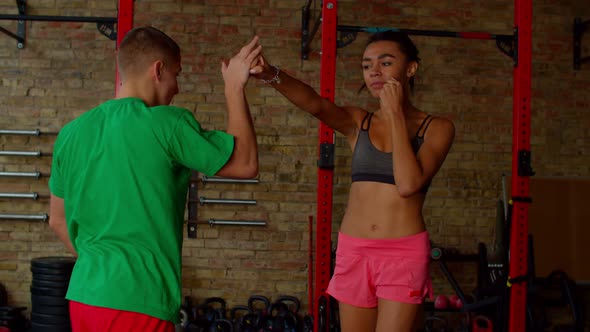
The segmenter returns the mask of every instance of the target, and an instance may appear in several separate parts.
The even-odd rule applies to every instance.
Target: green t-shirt
[[[107,101],[66,125],[60,132],[54,145],[52,171],[49,186],[53,194],[64,199],[66,219],[70,238],[79,256],[72,274],[67,299],[91,305],[141,313],[177,323],[182,298],[181,289],[181,253],[184,215],[187,189],[192,169],[207,175],[213,175],[226,164],[232,153],[234,145],[233,136],[220,131],[204,131],[188,110],[170,106],[147,107],[139,98],[126,98]]]

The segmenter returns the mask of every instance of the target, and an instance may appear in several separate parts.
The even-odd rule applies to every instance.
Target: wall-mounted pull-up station
[[[115,26],[118,22],[118,18],[114,17],[93,17],[71,16],[58,16],[36,15],[27,15],[27,4],[26,0],[16,0],[16,5],[18,10],[18,14],[0,14],[0,20],[8,20],[17,21],[17,31],[14,33],[4,28],[0,27],[0,31],[13,38],[17,41],[16,48],[23,49],[26,44],[26,21],[37,21],[60,22],[71,22],[96,23],[99,32],[112,40],[116,40],[117,36]]]
[[[16,0],[18,14],[0,14],[0,21],[6,20],[13,21],[17,21],[17,29],[16,33],[12,32],[7,29],[0,26],[0,31],[6,35],[15,39],[17,48],[22,49],[26,46],[26,21],[32,21],[57,22],[69,22],[96,23],[98,31],[109,39],[117,41],[117,48],[123,37],[133,26],[133,0],[118,0],[117,17],[74,16],[27,15],[27,0]],[[116,82],[116,86],[120,85],[117,73]]]
[[[429,30],[407,29],[388,27],[367,27],[344,25],[337,25],[337,30],[340,34],[337,39],[337,49],[346,46],[356,40],[357,32],[374,33],[386,31],[396,31],[403,32],[409,35],[455,38],[466,39],[495,40],[498,47],[504,54],[514,58],[513,42],[515,39],[515,35],[498,34],[494,34],[483,32],[462,32],[438,30]],[[315,27],[310,33],[309,29],[304,27],[302,33],[302,50],[301,59],[308,59],[309,45],[317,29]]]
[[[510,292],[508,320],[505,327],[508,332],[519,332],[525,330],[525,313],[528,273],[528,208],[531,201],[529,194],[529,177],[534,175],[531,165],[530,138],[531,71],[532,37],[532,0],[514,0],[514,35],[490,34],[492,33],[404,29],[392,27],[356,27],[337,24],[337,0],[322,0],[321,17],[318,17],[314,26],[310,29],[310,1],[302,10],[302,27],[301,58],[307,59],[310,45],[315,33],[321,24],[320,95],[334,103],[335,89],[336,50],[353,42],[357,32],[371,33],[388,30],[402,31],[411,35],[473,39],[495,39],[499,49],[513,59],[513,123],[511,203],[512,209],[509,218],[510,231],[509,256],[508,260],[509,268],[507,283]],[[314,332],[328,332],[330,328],[330,305],[329,296],[326,291],[331,275],[331,250],[334,141],[334,131],[322,122],[319,129],[318,158],[317,207],[315,277],[313,302],[314,324]],[[579,38],[586,29],[588,21],[577,25]]]

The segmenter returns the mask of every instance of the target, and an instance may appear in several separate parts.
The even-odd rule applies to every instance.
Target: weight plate
[[[66,305],[58,306],[52,306],[42,305],[34,303],[32,303],[32,308],[31,312],[33,313],[52,315],[64,316],[68,316],[69,318],[69,307],[66,303]]]
[[[43,257],[33,258],[31,261],[31,266],[54,269],[72,269],[76,261],[76,259],[72,257],[62,257],[56,256],[54,257]]]
[[[52,281],[69,282],[71,276],[70,275],[56,274],[34,273],[33,274],[33,280],[37,279],[38,280]]]
[[[43,314],[32,312],[31,315],[31,322],[43,324],[60,325],[65,325],[70,324],[70,316],[58,315]]]
[[[43,288],[60,288],[67,289],[69,285],[69,281],[52,281],[46,280],[32,279],[32,281],[31,286]]]
[[[57,275],[61,275],[70,276],[73,270],[69,269],[65,269],[49,268],[41,267],[31,266],[31,271],[35,274],[44,274]]]
[[[64,298],[67,292],[67,289],[63,288],[44,288],[32,286],[30,288],[31,294],[46,296],[51,296]]]
[[[50,306],[67,306],[69,302],[63,297],[46,296],[33,294],[31,296],[31,302],[35,304]]]
[[[71,324],[44,324],[32,322],[31,325],[31,332],[67,332],[71,331]]]

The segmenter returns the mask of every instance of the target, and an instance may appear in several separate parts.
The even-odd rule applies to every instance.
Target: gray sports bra
[[[370,124],[374,113],[367,113],[361,125],[353,153],[352,158],[352,182],[363,181],[368,181],[395,184],[395,180],[393,174],[393,160],[391,151],[387,153],[379,150],[373,145],[370,139],[369,134]],[[414,153],[417,153],[424,141],[424,135],[434,116],[427,115],[419,127],[414,137],[412,138],[411,143]],[[429,185],[428,183],[423,190],[426,191]],[[365,121],[367,124],[365,130]]]

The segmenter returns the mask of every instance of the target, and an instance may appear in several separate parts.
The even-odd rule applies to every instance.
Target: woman
[[[272,66],[262,57],[251,73],[280,92],[296,106],[319,119],[346,137],[352,149],[352,180],[347,208],[339,230],[335,272],[326,291],[339,301],[340,321],[343,332],[376,331],[412,331],[421,304],[426,296],[432,293],[429,271],[430,246],[422,215],[422,210],[427,190],[433,177],[441,167],[454,139],[454,125],[447,119],[430,115],[414,107],[409,97],[419,62],[418,50],[408,36],[401,32],[387,31],[371,35],[364,51],[361,63],[365,86],[372,96],[379,99],[379,109],[371,112],[360,107],[340,107],[321,97],[308,85]]]

